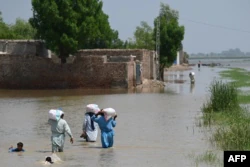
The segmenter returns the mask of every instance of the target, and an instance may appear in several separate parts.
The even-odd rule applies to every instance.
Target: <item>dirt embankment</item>
[[[181,71],[192,70],[192,66],[191,68],[188,64],[183,64],[179,65],[174,65],[168,68],[165,68],[165,71]]]
[[[166,80],[168,81],[164,80],[167,81],[165,82],[157,80],[151,80],[145,79],[143,80],[141,85],[137,85],[136,88],[161,88],[165,87],[165,86],[166,82],[170,82],[170,81]],[[174,65],[168,68],[165,68],[165,72],[170,71],[181,71],[192,70],[192,66],[191,68],[188,64],[183,64],[181,65]],[[172,82],[177,83],[182,83],[185,81],[183,80],[175,80]]]
[[[165,86],[164,82],[157,80],[151,80],[145,79],[143,80],[141,85],[137,85],[136,88],[161,88],[165,87]]]

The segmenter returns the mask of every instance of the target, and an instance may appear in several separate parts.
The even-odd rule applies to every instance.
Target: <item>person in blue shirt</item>
[[[9,152],[24,152],[25,150],[23,148],[23,143],[22,142],[18,142],[17,144],[17,148],[13,148],[13,147],[12,145],[9,149]]]
[[[114,134],[115,134],[113,129],[116,125],[116,121],[115,120],[117,116],[116,114],[113,119],[113,117],[112,117],[107,120],[106,120],[104,116],[104,113],[101,109],[101,111],[91,117],[91,119],[95,122],[97,122],[101,131],[101,137],[102,147],[104,148],[108,148],[113,146],[113,138]],[[102,116],[99,116],[100,115]]]

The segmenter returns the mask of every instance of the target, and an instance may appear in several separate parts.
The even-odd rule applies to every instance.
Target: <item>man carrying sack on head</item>
[[[67,123],[63,118],[64,116],[64,112],[58,109],[56,110],[50,110],[49,113],[49,118],[48,122],[51,126],[51,130],[52,134],[51,138],[52,146],[52,153],[57,152],[63,152],[63,150],[65,139],[65,132],[69,135],[70,139],[70,141],[73,145],[73,137],[70,128]]]

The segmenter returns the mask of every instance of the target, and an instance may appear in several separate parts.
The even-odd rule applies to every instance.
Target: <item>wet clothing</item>
[[[191,83],[191,84],[195,83],[194,75],[193,75],[190,73],[189,75]]]
[[[94,115],[90,118],[95,122],[97,122],[100,128],[101,132],[101,137],[102,147],[105,148],[112,147],[113,145],[113,138],[114,134],[115,134],[113,129],[116,125],[116,121],[112,118],[111,118],[107,120],[106,120],[104,116],[97,117]]]
[[[90,142],[96,141],[98,133],[98,124],[92,120],[91,121],[91,117],[95,114],[94,113],[88,112],[85,115],[85,116],[83,124],[82,130],[86,132],[87,136],[86,141],[92,141]]]
[[[19,148],[10,148],[9,151],[10,152],[24,152],[26,150],[23,149],[20,151],[17,149]]]
[[[51,138],[52,146],[52,152],[57,152],[55,151],[62,152],[63,152],[63,150],[65,139],[65,132],[70,136],[68,137],[73,137],[71,132],[70,128],[67,123],[64,119],[59,119],[58,121],[50,119],[49,118],[48,122],[51,126],[51,130],[52,134]]]

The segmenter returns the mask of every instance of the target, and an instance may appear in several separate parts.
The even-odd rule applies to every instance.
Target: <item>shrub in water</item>
[[[237,89],[234,84],[230,83],[224,83],[221,81],[216,81],[216,80],[212,82],[209,89],[210,95],[211,93],[209,101],[205,104],[203,106],[202,111],[205,112],[212,112],[212,111],[216,112],[230,110],[234,109],[239,108],[238,98],[237,100],[238,94]]]

